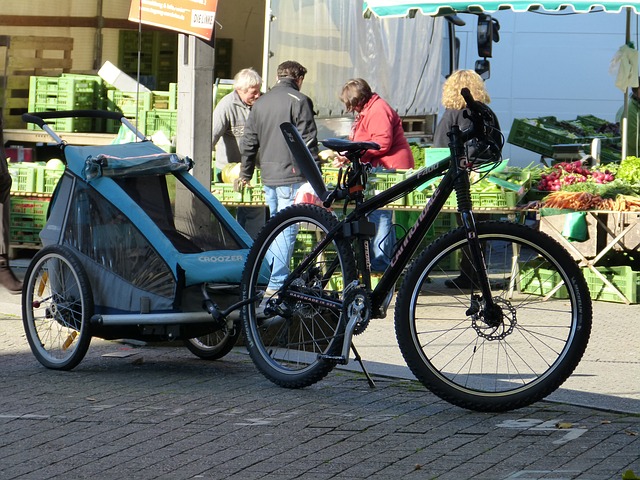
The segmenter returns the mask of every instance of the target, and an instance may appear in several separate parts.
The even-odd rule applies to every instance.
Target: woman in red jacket
[[[395,110],[375,92],[363,78],[356,78],[348,81],[343,87],[340,98],[345,105],[347,112],[355,113],[355,120],[352,126],[349,139],[355,141],[372,141],[380,144],[380,150],[369,150],[362,156],[362,161],[370,163],[374,167],[381,167],[388,170],[395,169],[410,169],[414,167],[414,158],[404,133],[401,119]],[[395,243],[395,237],[392,218],[393,212],[389,210],[380,210],[370,214],[369,219],[377,225],[376,235],[371,241],[371,263],[373,271],[382,272],[388,267]],[[343,156],[338,158],[334,165],[339,166],[343,165],[346,160]]]

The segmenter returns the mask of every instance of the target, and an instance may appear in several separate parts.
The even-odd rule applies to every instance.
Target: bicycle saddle
[[[368,149],[378,150],[380,149],[380,145],[374,142],[355,142],[343,139],[334,138],[330,138],[320,141],[324,146],[332,150],[340,152],[354,152],[364,150],[370,150]]]

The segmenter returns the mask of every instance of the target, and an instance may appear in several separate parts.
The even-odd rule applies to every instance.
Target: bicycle
[[[498,221],[474,222],[469,173],[481,167],[491,169],[500,161],[501,134],[492,128],[493,112],[463,89],[472,125],[464,131],[455,125],[449,132],[451,156],[423,169],[379,194],[365,200],[363,193],[370,168],[359,161],[366,149],[379,148],[376,143],[329,139],[321,143],[349,158],[352,164],[340,174],[337,188],[328,192],[315,161],[292,124],[281,124],[285,140],[323,205],[294,205],[279,212],[266,223],[249,252],[241,283],[243,329],[249,354],[259,371],[274,383],[287,388],[304,388],[324,378],[337,364],[347,364],[351,350],[372,385],[352,338],[364,331],[371,319],[385,317],[397,282],[402,278],[395,304],[394,321],[397,340],[406,363],[417,379],[431,392],[456,406],[479,411],[505,411],[530,405],[555,391],[574,371],[586,348],[591,330],[592,308],[587,284],[577,264],[559,243],[532,227],[513,222]],[[414,224],[396,245],[395,254],[376,285],[372,286],[368,241],[373,235],[375,226],[367,220],[367,215],[439,176],[443,177]],[[450,194],[455,191],[462,225],[443,235],[412,259]],[[291,271],[277,292],[265,300],[270,318],[256,316],[256,305],[260,302],[269,279],[271,261],[280,257]],[[474,270],[469,288],[448,289],[442,282],[458,272],[457,264],[464,254],[471,260]],[[472,139],[498,157],[491,160],[467,157],[465,144]],[[295,239],[294,249],[277,250],[285,234]],[[345,201],[341,220],[329,209],[339,200]]]

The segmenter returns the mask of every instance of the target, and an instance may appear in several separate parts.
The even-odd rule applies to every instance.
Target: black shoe
[[[23,283],[17,279],[7,263],[2,263],[0,266],[0,284],[7,289],[10,293],[15,294],[20,294],[22,291],[22,287]]]

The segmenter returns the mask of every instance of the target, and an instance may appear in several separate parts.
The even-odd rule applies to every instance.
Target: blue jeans
[[[392,256],[395,243],[395,232],[393,226],[393,212],[388,210],[378,210],[371,213],[367,218],[376,225],[376,234],[370,242],[371,268],[373,272],[384,272],[389,265]]]
[[[282,232],[275,240],[270,247],[268,252],[266,258],[271,267],[271,275],[267,289],[276,290],[281,287],[288,275],[290,262],[292,255],[298,228],[296,227],[289,227]],[[270,217],[272,217],[281,210],[293,204],[296,194],[302,183],[296,183],[294,184],[275,187],[263,186],[265,194],[265,200],[270,212]]]

